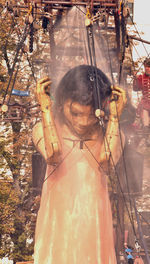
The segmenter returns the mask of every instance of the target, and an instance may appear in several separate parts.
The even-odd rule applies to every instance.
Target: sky
[[[134,22],[138,31],[140,34],[141,38],[145,40],[150,42],[150,0],[134,0]],[[136,62],[140,54],[140,57],[144,57],[143,56],[147,57],[148,54],[150,54],[150,44],[144,44],[144,48],[143,45],[141,42],[138,42],[138,44],[136,47],[136,48],[138,52],[138,56],[137,53],[134,49],[133,54],[133,58]],[[139,37],[138,34],[137,37]],[[146,51],[145,49],[146,47]],[[136,42],[137,44],[137,41]]]

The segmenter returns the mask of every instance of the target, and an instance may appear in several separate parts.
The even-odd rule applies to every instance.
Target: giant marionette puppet
[[[41,108],[42,116],[42,122],[35,125],[33,132],[33,139],[36,147],[45,158],[47,165],[47,169],[43,186],[40,207],[38,214],[36,228],[34,262],[36,264],[116,264],[113,235],[112,217],[107,186],[107,176],[105,170],[108,160],[114,165],[118,160],[122,152],[122,144],[124,144],[124,135],[119,133],[119,129],[118,120],[126,103],[126,98],[125,91],[118,87],[112,87],[109,80],[102,71],[92,66],[84,65],[80,65],[70,70],[65,75],[60,82],[56,90],[54,106],[52,103],[51,98],[47,95],[46,91],[51,82],[49,78],[44,78],[38,81],[37,86],[37,98]],[[104,106],[109,99],[109,119],[106,126],[105,133],[102,127],[101,117],[105,118]],[[95,102],[95,78],[99,98],[101,101],[101,109],[95,112],[96,107]]]

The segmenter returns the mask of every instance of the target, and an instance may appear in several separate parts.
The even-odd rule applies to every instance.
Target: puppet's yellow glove
[[[50,97],[48,93],[49,93],[48,89],[50,88],[51,80],[50,81],[49,77],[47,77],[40,79],[37,83],[36,92],[38,101],[41,107],[41,109],[43,112],[48,111],[51,107],[52,102],[51,101]]]
[[[124,107],[126,105],[127,99],[125,90],[117,86],[113,86],[112,89],[112,94],[109,108],[110,112],[110,120],[114,120],[115,118],[117,121],[120,117]]]

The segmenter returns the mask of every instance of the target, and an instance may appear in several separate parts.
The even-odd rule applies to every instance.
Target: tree
[[[0,96],[1,106],[6,105],[8,106],[8,112],[0,112],[1,116],[1,124],[0,128],[1,132],[0,143],[0,154],[1,160],[0,164],[1,174],[0,201],[0,242],[1,248],[0,253],[0,257],[9,256],[15,261],[24,260],[28,260],[32,258],[33,250],[33,246],[34,228],[31,224],[31,219],[35,213],[31,211],[35,199],[32,194],[32,174],[31,157],[34,150],[31,140],[32,122],[35,123],[35,117],[31,118],[28,107],[31,105],[31,100],[35,101],[33,93],[33,98],[23,98],[16,96],[12,96],[12,90],[15,86],[15,90],[32,90],[35,84],[35,79],[33,65],[33,60],[34,54],[30,55],[26,49],[26,42],[29,33],[30,25],[25,23],[25,16],[17,16],[11,6],[5,6],[5,1],[1,1],[0,9],[1,12],[0,25],[1,23],[0,32],[1,43],[0,48],[0,59],[1,63],[0,74]],[[20,120],[9,118],[9,111],[13,103],[18,103],[19,106],[25,106],[22,111]],[[11,117],[17,115],[18,108],[13,109],[14,113]],[[13,5],[16,1],[11,1]],[[7,20],[7,24],[3,22]]]

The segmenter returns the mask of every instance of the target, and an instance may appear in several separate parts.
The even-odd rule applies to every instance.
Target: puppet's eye
[[[72,116],[73,116],[77,117],[79,114],[80,113],[72,112],[71,111]]]

